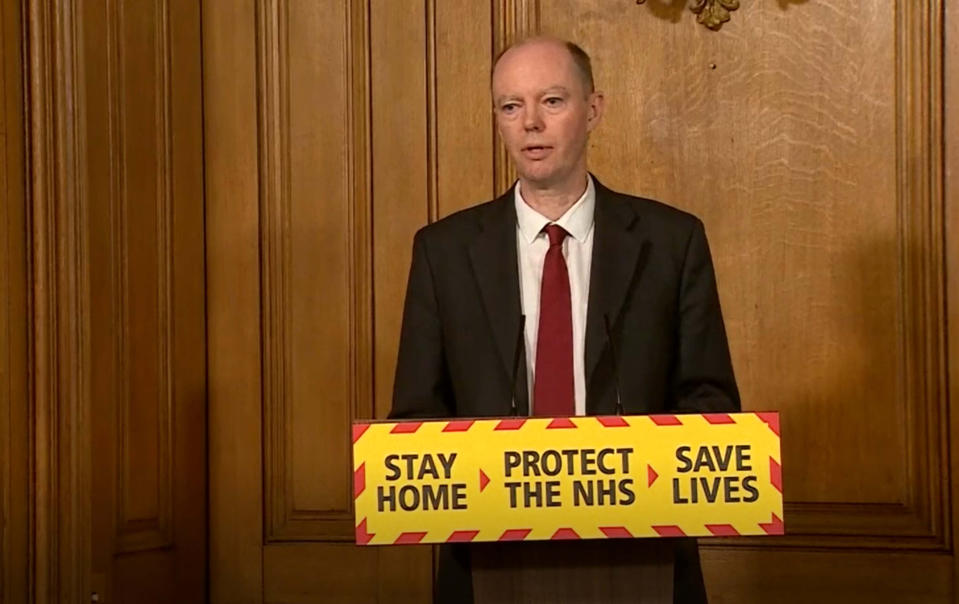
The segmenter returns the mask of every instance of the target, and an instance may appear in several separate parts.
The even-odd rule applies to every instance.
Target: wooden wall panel
[[[350,35],[349,7],[341,3],[262,3],[260,7],[261,119],[261,181],[265,184],[261,204],[263,239],[263,292],[265,392],[264,411],[270,423],[266,445],[267,514],[273,519],[268,539],[307,534],[350,533],[349,511],[352,499],[348,488],[349,444],[341,429],[351,418],[352,324],[343,317],[352,317],[353,207],[351,174],[352,120],[342,118],[348,113],[350,57],[347,41]],[[333,484],[344,485],[341,489],[328,488]]]
[[[345,3],[266,3],[259,5],[261,158],[263,255],[264,366],[266,370],[264,409],[270,425],[267,435],[267,512],[271,520],[268,539],[323,537],[343,539],[352,534],[349,440],[343,431],[357,407],[364,416],[369,415],[371,305],[368,161],[367,51],[367,14]]]
[[[729,604],[752,603],[802,604],[813,602],[848,604],[950,604],[955,601],[953,587],[954,557],[945,553],[915,553],[860,551],[798,551],[769,548],[747,549],[701,548],[705,579],[711,604]]]
[[[374,306],[374,417],[386,417],[391,405],[392,389],[402,312],[402,302],[409,268],[412,236],[436,211],[436,200],[430,197],[429,172],[427,113],[427,15],[433,2],[370,0],[370,62],[372,188],[373,280],[375,285]]]
[[[258,168],[256,11],[254,2],[202,2],[203,46],[203,123],[206,223],[207,346],[209,350],[208,379],[210,532],[209,597],[212,602],[249,603],[262,602],[263,479],[260,332],[260,281],[259,172]]]
[[[114,17],[115,46],[106,49],[117,60],[109,106],[117,115],[111,120],[116,129],[111,145],[116,154],[111,167],[116,184],[111,201],[115,269],[114,325],[107,329],[94,329],[95,337],[106,334],[113,337],[118,366],[117,412],[118,474],[117,536],[120,552],[164,547],[172,543],[172,485],[170,355],[171,344],[170,255],[171,207],[168,106],[169,85],[168,6],[160,2],[146,10],[135,4],[120,1],[115,12],[107,12],[108,23]]]
[[[390,332],[380,328],[385,312],[398,315],[396,304],[375,306],[374,273],[379,270],[384,287],[405,288],[409,237],[427,218],[426,178],[407,173],[414,163],[391,162],[397,148],[426,149],[424,100],[426,75],[373,70],[371,56],[417,47],[402,34],[414,31],[423,45],[425,6],[411,2],[372,4],[359,0],[350,3],[268,2],[245,5],[204,4],[204,53],[209,301],[212,514],[211,597],[214,601],[318,601],[348,591],[348,601],[424,601],[430,592],[430,548],[416,548],[397,553],[379,549],[359,550],[339,542],[353,540],[348,424],[351,418],[385,413],[390,401],[375,404],[374,389],[381,388],[374,339]],[[262,375],[262,392],[251,382],[238,392],[231,381],[239,369]],[[419,106],[417,121],[392,109]],[[385,207],[380,224],[371,222],[376,202]],[[395,349],[385,367],[391,383]],[[374,155],[372,141],[378,136],[383,152]],[[371,107],[378,98],[385,112],[378,115]],[[403,134],[419,132],[420,140],[403,140]],[[425,192],[417,197],[406,194],[407,189]],[[373,188],[383,191],[374,203]],[[262,453],[256,438],[263,431]]]
[[[541,2],[536,0],[271,2],[203,4],[211,400],[212,601],[429,601],[430,548],[359,550],[348,545],[351,521],[346,429],[349,418],[386,416],[389,406],[412,234],[426,223],[490,197],[510,185],[515,175],[494,135],[487,80],[494,53],[523,33],[541,30],[579,40],[592,54],[610,111],[591,144],[591,166],[605,183],[692,210],[706,220],[737,371],[747,408],[780,408],[784,414],[788,537],[775,540],[710,541],[704,552],[707,580],[717,601],[945,601],[952,596],[949,517],[945,370],[956,362],[945,352],[943,214],[937,113],[941,3],[744,2],[718,34],[701,27],[681,3]]]
[[[431,183],[435,182],[436,213],[432,218],[442,217],[493,197],[493,144],[492,107],[489,78],[493,55],[490,28],[493,16],[492,3],[463,0],[434,2],[431,27],[431,105],[428,112],[432,132]]]
[[[194,462],[205,454],[205,357],[203,265],[203,213],[200,121],[199,12],[189,1],[163,0],[154,2],[91,2],[34,7],[31,35],[42,42],[32,53],[31,69],[39,84],[30,92],[35,129],[31,134],[34,207],[31,228],[35,269],[33,278],[37,380],[45,386],[35,394],[36,417],[37,515],[53,513],[35,551],[60,558],[37,574],[39,602],[52,598],[125,602],[202,601],[205,596],[206,520],[205,465]]]
[[[676,25],[655,7],[583,1],[561,11],[542,3],[540,29],[579,40],[593,53],[599,87],[607,93],[608,113],[591,144],[591,167],[610,184],[688,209],[705,220],[712,245],[737,374],[746,408],[782,410],[789,533],[814,535],[818,545],[830,536],[858,536],[863,544],[938,548],[945,546],[941,419],[944,415],[941,335],[941,200],[931,187],[938,162],[935,125],[931,121],[939,2],[851,5],[841,2],[789,6],[747,1],[718,34],[687,22],[694,16],[676,12]]]

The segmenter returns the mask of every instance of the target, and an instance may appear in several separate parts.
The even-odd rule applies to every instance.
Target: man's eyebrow
[[[537,93],[536,97],[541,97],[551,93],[562,93],[568,95],[570,94],[569,89],[562,85],[557,85],[548,87]],[[501,95],[495,99],[495,104],[500,105],[508,101],[522,101],[522,96],[515,94],[509,94],[507,95]]]
[[[513,94],[508,95],[502,95],[496,98],[495,101],[497,105],[500,105],[507,101],[521,100],[520,96]]]

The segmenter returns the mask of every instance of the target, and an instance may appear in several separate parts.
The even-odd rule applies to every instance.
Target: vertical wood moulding
[[[90,533],[89,399],[86,373],[89,367],[88,280],[85,233],[86,204],[78,179],[82,136],[77,118],[79,112],[75,79],[78,67],[77,28],[74,3],[30,0],[27,6],[28,91],[30,279],[31,350],[31,468],[34,482],[30,496],[32,537],[32,593],[34,602],[76,601],[89,595]]]
[[[123,69],[122,36],[124,21],[124,8],[122,0],[109,0],[106,7],[108,23],[108,41],[111,45],[107,52],[113,72],[109,94],[111,124],[114,128],[111,139],[112,148],[109,152],[112,191],[111,206],[113,223],[111,229],[113,266],[114,294],[114,318],[116,378],[116,479],[115,538],[118,546],[124,547],[124,533],[130,529],[125,518],[126,499],[125,476],[129,475],[127,427],[130,400],[129,367],[129,305],[128,292],[129,260],[127,252],[128,230],[128,209],[125,200],[127,167],[125,149],[125,105],[122,98],[126,85]]]
[[[351,370],[351,419],[373,418],[373,311],[372,300],[373,284],[372,261],[372,190],[370,126],[371,110],[369,83],[370,77],[370,25],[368,0],[351,0],[347,14],[346,35],[349,58],[347,73],[347,113],[350,123],[347,154],[350,159],[348,165],[351,200],[348,206],[351,238],[350,247],[353,257],[349,279],[351,340],[350,362]],[[347,468],[343,484],[350,489],[352,484],[352,468]],[[351,515],[353,498],[351,492],[349,498]]]
[[[290,260],[289,241],[289,187],[287,37],[287,13],[285,3],[272,1],[257,3],[258,125],[261,142],[259,148],[261,238],[262,328],[263,398],[266,444],[265,509],[269,539],[281,532],[292,512],[292,490],[287,470],[287,460],[292,458],[292,442],[285,437],[290,431],[290,409],[287,403],[289,376],[289,288],[287,269]]]
[[[778,540],[785,546],[876,548],[892,550],[947,551],[951,546],[948,443],[947,358],[946,354],[944,212],[942,152],[942,51],[942,0],[899,1],[895,5],[896,44],[895,63],[896,201],[900,288],[897,333],[900,346],[900,382],[898,398],[904,409],[906,448],[906,501],[892,504],[787,502],[789,535]],[[761,544],[761,540],[746,538],[729,545],[751,547]]]
[[[425,76],[427,105],[426,110],[427,148],[427,212],[428,222],[433,223],[439,218],[438,199],[438,176],[437,131],[438,125],[436,87],[437,82],[436,49],[436,0],[424,0],[425,4],[424,11],[426,18],[425,29],[426,49],[426,72]]]
[[[941,58],[942,43],[941,0],[927,0],[923,2],[897,2],[897,159],[901,273],[903,281],[901,297],[902,321],[904,402],[906,406],[909,491],[909,505],[940,547],[948,546],[948,466],[945,462],[947,448],[945,382],[944,297],[942,168],[941,163],[942,129],[940,112],[942,71]]]
[[[950,526],[951,547],[953,551],[953,586],[959,585],[959,556],[955,556],[955,546],[959,522],[959,480],[951,479],[959,475],[959,420],[959,361],[954,355],[959,351],[959,271],[954,260],[959,257],[959,175],[956,170],[944,170],[943,177],[944,219],[944,255],[946,259],[947,345],[946,382],[949,405],[949,439],[945,448],[949,453],[950,475],[945,477],[949,482],[951,499]],[[942,57],[943,85],[942,104],[937,112],[936,118],[943,129],[943,166],[954,166],[959,148],[959,121],[944,119],[946,107],[955,106],[959,89],[959,10],[955,2],[945,4],[943,15],[943,43],[945,47]]]
[[[2,45],[2,61],[0,85],[2,104],[0,119],[0,184],[2,188],[0,208],[0,233],[6,244],[0,246],[0,300],[6,301],[0,312],[0,512],[4,525],[0,532],[0,602],[29,602],[28,590],[29,548],[28,496],[30,481],[26,463],[30,441],[26,425],[27,411],[27,265],[26,198],[24,188],[25,161],[24,80],[21,3],[6,3],[0,9],[0,41]]]
[[[158,154],[161,164],[157,166],[158,177],[157,182],[158,268],[159,281],[157,306],[159,314],[157,341],[159,365],[158,420],[158,515],[156,531],[157,547],[173,545],[174,526],[173,511],[173,436],[174,412],[173,385],[174,381],[172,357],[174,353],[173,296],[172,288],[174,255],[172,242],[173,228],[173,165],[171,64],[172,50],[170,39],[170,0],[161,0],[157,6],[157,21],[160,27],[157,37],[158,46],[156,54],[157,70],[161,77],[157,84],[156,94],[161,101],[161,110],[157,113],[160,148]]]
[[[540,30],[540,0],[493,0],[492,14],[493,18],[492,31],[493,64],[500,53],[510,44],[526,36],[538,34]],[[493,128],[494,151],[493,164],[494,196],[507,190],[517,178],[515,170],[510,161],[505,147],[497,134],[494,119]]]

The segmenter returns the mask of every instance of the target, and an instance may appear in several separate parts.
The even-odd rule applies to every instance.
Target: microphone
[[[520,367],[519,367],[522,357],[521,353],[524,348],[524,340],[526,316],[521,314],[514,352],[511,399],[511,416],[517,416],[517,406],[516,402],[517,398],[518,379]]]
[[[614,381],[614,385],[616,397],[616,415],[624,415],[624,410],[622,404],[619,384],[620,380],[619,375],[618,358],[613,341],[608,313],[603,315],[607,342],[610,352],[613,365]]]

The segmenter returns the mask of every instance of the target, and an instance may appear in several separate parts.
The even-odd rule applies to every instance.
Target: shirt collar
[[[585,241],[593,227],[595,202],[595,187],[591,175],[587,175],[587,188],[581,197],[556,221],[552,221],[540,214],[527,204],[522,196],[519,182],[514,189],[514,199],[519,229],[526,242],[530,245],[541,232],[546,225],[554,223],[560,226],[581,243]]]

